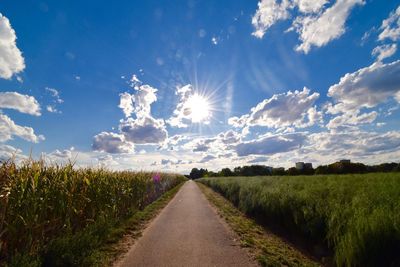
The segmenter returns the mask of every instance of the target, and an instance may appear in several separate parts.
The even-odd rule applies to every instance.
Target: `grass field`
[[[74,169],[72,165],[62,166],[47,166],[42,162],[29,161],[19,167],[11,161],[0,164],[0,265],[6,263],[11,266],[33,266],[37,265],[58,266],[65,266],[80,265],[79,261],[85,258],[85,254],[100,244],[106,238],[111,229],[121,221],[133,215],[161,196],[165,192],[187,179],[180,175],[124,171],[120,172],[114,172],[101,169]]]
[[[258,225],[256,221],[246,216],[240,211],[230,202],[222,196],[203,184],[199,183],[199,187],[203,193],[216,209],[218,213],[235,233],[237,234],[240,245],[248,250],[249,254],[263,267],[299,266],[306,267],[313,267],[322,266],[318,262],[305,255],[297,249],[292,246],[287,242],[278,236],[269,231],[265,231],[262,226]]]
[[[400,173],[372,173],[359,175],[329,175],[321,176],[247,177],[205,178],[198,180],[220,193],[246,214],[256,217],[268,225],[278,226],[288,236],[297,236],[311,244],[322,244],[332,250],[335,266],[398,266],[400,262],[399,250],[400,252]]]

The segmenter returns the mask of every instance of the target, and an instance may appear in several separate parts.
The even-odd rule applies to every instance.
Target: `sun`
[[[210,105],[208,101],[205,97],[198,94],[193,94],[195,95],[190,96],[186,103],[186,108],[188,115],[192,122],[197,123],[202,122],[208,120],[211,114],[210,113]]]

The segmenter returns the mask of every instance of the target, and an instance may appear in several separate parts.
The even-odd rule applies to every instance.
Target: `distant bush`
[[[400,173],[376,173],[372,174],[332,175],[286,177],[282,176],[266,177],[247,177],[205,178],[198,180],[223,195],[241,210],[251,216],[255,216],[265,222],[272,222],[278,225],[291,236],[302,236],[306,241],[324,244],[334,252],[334,259],[337,266],[400,266]]]
[[[219,177],[242,176],[256,176],[279,175],[279,176],[286,175],[292,176],[303,175],[326,174],[346,174],[361,173],[384,172],[400,172],[400,164],[396,163],[384,163],[377,165],[370,166],[360,163],[340,162],[336,162],[331,164],[318,166],[316,169],[308,168],[298,169],[294,167],[289,168],[286,170],[283,168],[273,168],[263,165],[258,165],[240,166],[236,167],[232,170],[228,168],[224,168],[217,172],[209,171],[206,169],[201,169],[193,168],[189,176],[188,177],[192,179],[196,179],[204,177]]]

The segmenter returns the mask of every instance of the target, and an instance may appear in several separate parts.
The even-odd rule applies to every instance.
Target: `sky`
[[[400,0],[248,0],[226,1],[197,0],[165,1],[72,1],[3,0],[0,5],[0,159],[14,158],[18,161],[30,158],[43,158],[51,163],[75,162],[76,166],[103,166],[113,169],[151,170],[187,173],[194,167],[216,170],[226,167],[260,164],[276,167],[292,167],[296,161],[312,162],[316,166],[344,159],[371,164],[400,161],[400,64],[398,47],[400,38]]]

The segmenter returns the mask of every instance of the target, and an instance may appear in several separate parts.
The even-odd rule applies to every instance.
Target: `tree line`
[[[304,175],[333,174],[371,173],[372,172],[400,172],[400,163],[384,163],[377,165],[366,165],[362,163],[340,162],[336,162],[328,165],[321,165],[316,168],[307,168],[299,169],[292,167],[287,169],[281,168],[273,168],[263,165],[253,165],[236,167],[232,169],[228,168],[224,168],[216,172],[201,168],[193,168],[187,177],[191,179],[196,179],[204,177],[217,177],[240,176],[270,176],[268,175],[276,176],[289,175],[287,176]]]

